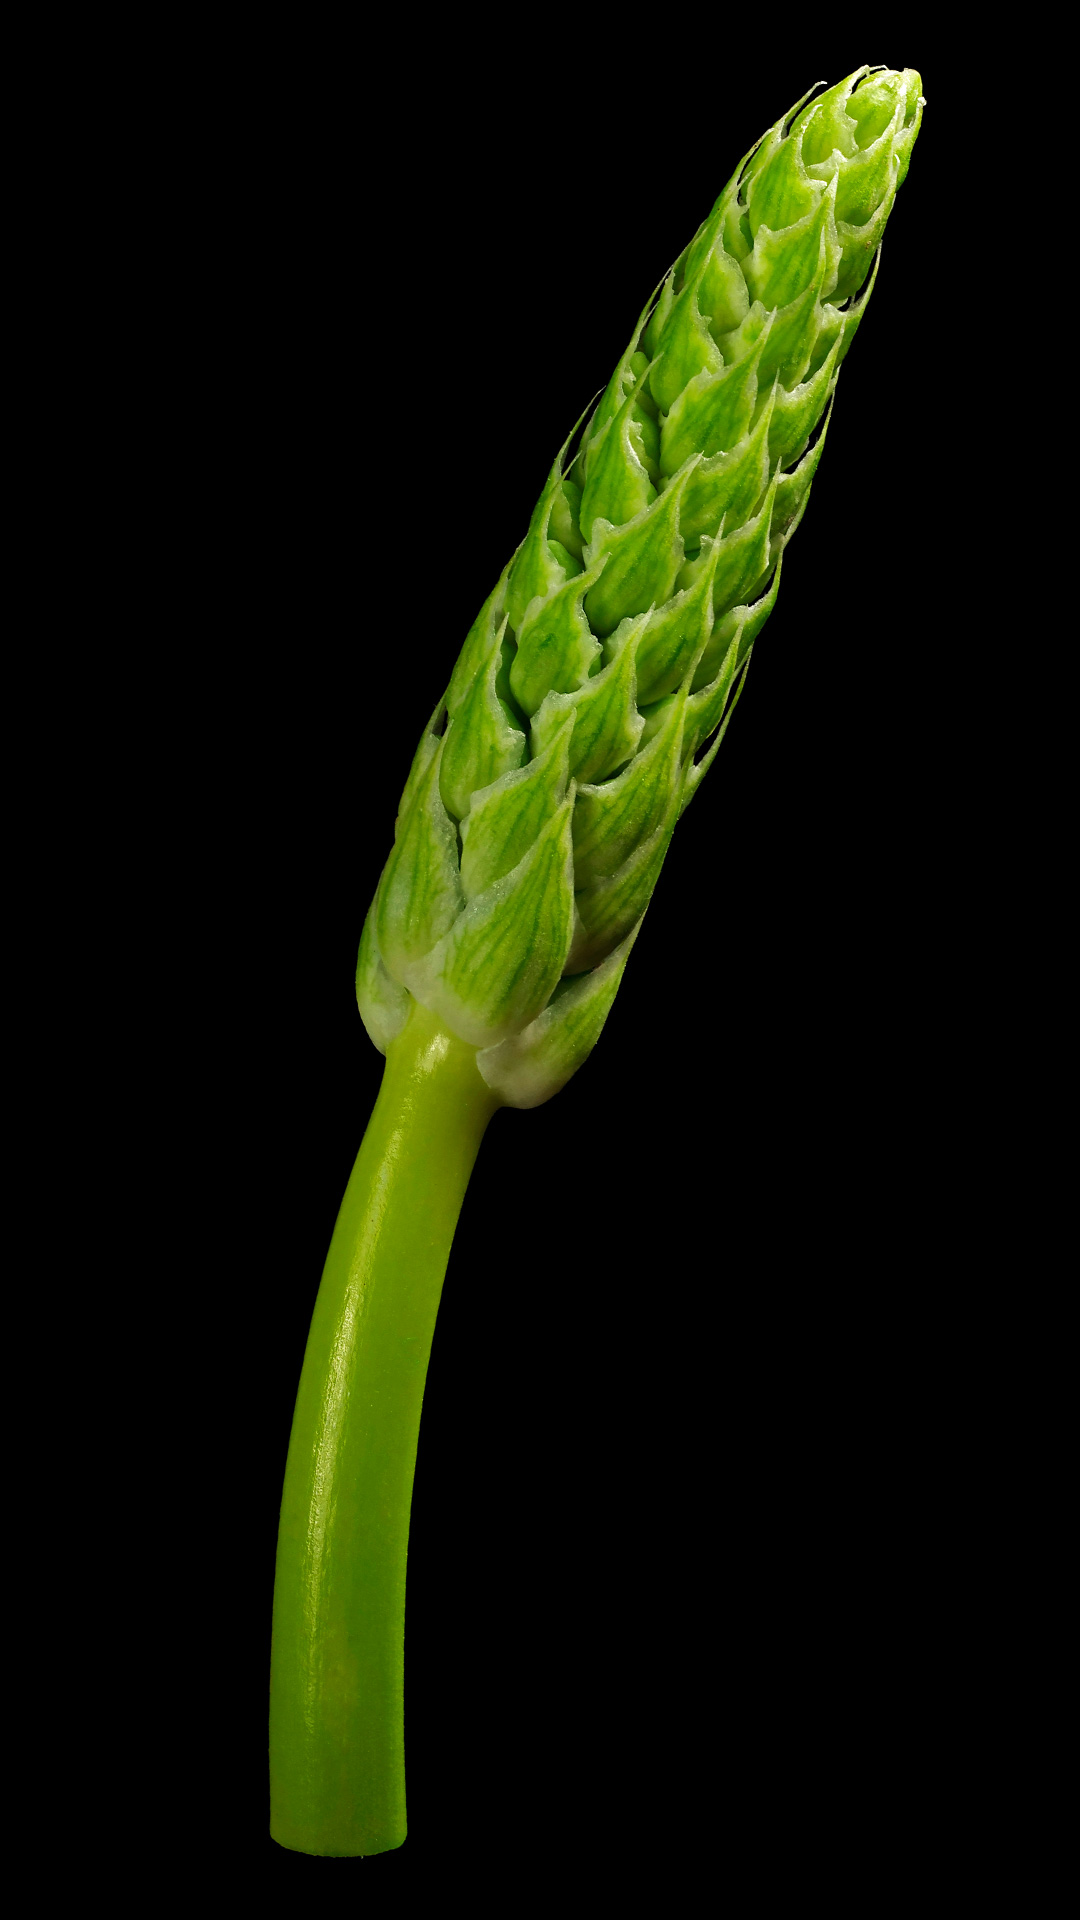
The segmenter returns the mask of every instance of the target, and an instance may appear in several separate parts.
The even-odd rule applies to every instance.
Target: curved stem
[[[466,1187],[486,1125],[499,1104],[475,1068],[475,1050],[449,1034],[432,1014],[418,1004],[388,1054],[382,1086],[340,1210],[313,1315],[293,1422],[281,1510],[274,1603],[270,1722],[271,1834],[284,1847],[321,1855],[369,1855],[398,1847],[406,1835],[403,1715],[403,1650],[406,1559],[412,1486],[425,1378],[446,1264]]]

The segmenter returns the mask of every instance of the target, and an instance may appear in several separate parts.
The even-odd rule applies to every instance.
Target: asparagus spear
[[[784,550],[802,517],[824,445],[839,372],[874,288],[881,235],[909,162],[923,107],[918,73],[862,68],[828,91],[797,103],[745,158],[644,313],[576,447],[574,430],[557,457],[523,540],[478,616],[420,742],[400,804],[393,847],[363,930],[356,981],[361,1016],[388,1066],[335,1229],[314,1313],[296,1407],[281,1511],[271,1677],[271,1832],[284,1846],[316,1854],[367,1855],[404,1841],[403,1631],[408,1524],[423,1388],[443,1277],[463,1196],[487,1123],[502,1104],[528,1109],[551,1098],[580,1067],[601,1034],[677,823],[712,763],[743,687],[754,644],[776,603]]]

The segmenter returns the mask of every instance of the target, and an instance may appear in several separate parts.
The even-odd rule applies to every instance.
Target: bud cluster
[[[422,737],[400,805],[394,847],[363,931],[357,980],[360,1009],[373,1041],[385,1051],[417,997],[478,1052],[479,1070],[508,1105],[533,1106],[552,1096],[584,1060],[604,1024],[677,822],[712,762],[743,684],[753,644],[776,602],[783,550],[800,522],[822,452],[838,373],[872,293],[882,232],[907,169],[923,106],[918,73],[864,69],[783,117],[741,163],[708,218],[647,306],[570,463],[571,437],[554,464],[523,541],[470,631],[447,689]]]

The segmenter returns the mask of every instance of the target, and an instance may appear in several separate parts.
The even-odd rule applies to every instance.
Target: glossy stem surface
[[[315,1306],[294,1414],[281,1509],[274,1602],[270,1722],[271,1834],[283,1847],[318,1855],[368,1855],[399,1847],[406,1836],[403,1708],[405,1583],[410,1507],[424,1384],[446,1265],[463,1198],[486,1125],[499,1103],[476,1070],[475,1054],[418,1004],[389,1051],[382,1086],[339,1213]]]

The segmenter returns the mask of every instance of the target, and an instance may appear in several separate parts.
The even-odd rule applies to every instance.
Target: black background
[[[115,1620],[112,1659],[134,1664],[129,1788],[148,1793],[159,1856],[258,1888],[377,1883],[388,1913],[411,1888],[524,1892],[552,1876],[597,1889],[654,1861],[675,1886],[854,1872],[851,1836],[933,1835],[950,1820],[949,1755],[966,1686],[964,1557],[981,1502],[962,1390],[977,1349],[955,1209],[964,1182],[960,1096],[973,1013],[953,935],[966,893],[961,664],[980,644],[956,581],[957,381],[941,372],[958,259],[940,213],[963,195],[961,67],[924,17],[879,34],[643,22],[488,32],[447,24],[222,49],[193,88],[130,237],[150,263],[138,317],[154,340],[144,442],[170,473],[162,519],[143,508],[155,583],[146,618],[166,635],[168,670],[117,790],[120,889],[135,896],[129,972],[144,982],[130,1154],[155,1286],[117,1313],[144,1313],[173,1384],[163,1395],[153,1366],[106,1416],[150,1488],[131,1550],[146,1579],[137,1622]],[[361,1863],[290,1856],[267,1838],[265,1714],[275,1523],[292,1406],[320,1265],[382,1070],[355,1012],[354,955],[414,746],[473,616],[520,537],[555,450],[616,360],[643,303],[754,138],[817,79],[834,80],[865,53],[920,65],[929,105],[866,319],[843,371],[825,457],[722,754],[679,830],[602,1042],[576,1080],[540,1111],[497,1115],[482,1150],[450,1261],[427,1387],[413,1502],[406,1651],[409,1838],[400,1852]]]

